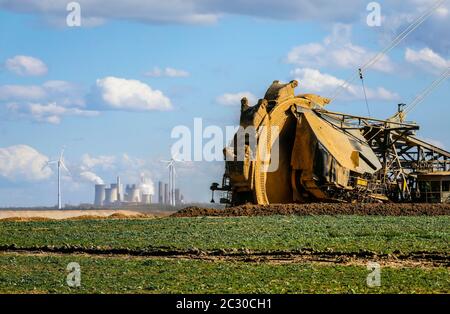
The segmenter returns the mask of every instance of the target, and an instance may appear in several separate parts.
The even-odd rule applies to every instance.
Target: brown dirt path
[[[406,254],[399,253],[385,254],[376,254],[372,252],[349,252],[317,251],[310,249],[306,249],[290,251],[261,251],[239,250],[218,250],[204,251],[196,249],[153,248],[144,250],[116,249],[108,249],[96,247],[89,248],[75,247],[54,247],[50,246],[36,247],[17,247],[12,245],[8,246],[0,246],[0,254],[41,255],[52,255],[61,256],[78,254],[86,256],[109,258],[146,258],[169,259],[188,259],[210,261],[244,262],[255,263],[283,264],[292,263],[312,263],[344,265],[354,265],[365,266],[369,262],[378,262],[381,266],[394,267],[420,267],[424,268],[441,267],[447,267],[450,271],[450,256],[444,253],[428,252],[414,252]]]

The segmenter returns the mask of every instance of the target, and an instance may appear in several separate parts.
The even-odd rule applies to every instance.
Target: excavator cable
[[[402,41],[412,32],[418,27],[439,7],[448,0],[439,0],[421,15],[414,20],[407,28],[393,39],[390,44],[360,67],[361,70],[365,70],[369,68],[375,64]],[[334,94],[329,98],[333,101],[341,94],[343,90],[347,89],[358,77],[353,74],[349,79],[336,88]]]
[[[410,112],[419,104],[434,90],[446,79],[450,76],[450,67],[449,67],[441,73],[439,77],[435,80],[425,89],[403,110],[405,114]]]
[[[364,95],[366,106],[368,112],[368,116],[371,117],[370,109],[369,106],[366,92],[362,70],[363,69],[359,68],[359,74],[362,85],[362,87]]]

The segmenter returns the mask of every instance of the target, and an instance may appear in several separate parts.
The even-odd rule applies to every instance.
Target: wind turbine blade
[[[49,166],[49,162],[47,162],[49,161],[45,162],[41,169],[41,171],[45,169],[45,168]]]
[[[52,161],[47,161],[45,165],[46,166],[53,164],[55,164],[59,161],[54,160]]]
[[[60,163],[63,169],[65,169],[67,172],[68,170],[66,166],[62,160],[61,159]]]
[[[64,145],[63,147],[60,154],[59,161],[62,161],[65,148]]]
[[[60,163],[63,169],[64,169],[68,172],[71,177],[72,175],[70,171],[66,166],[63,161],[60,161]]]
[[[177,153],[173,155],[172,158],[173,161],[176,162],[184,163],[185,161],[186,160],[182,160],[178,158],[179,156],[179,154]]]
[[[176,162],[183,162],[185,161],[175,158],[173,158],[173,161]]]

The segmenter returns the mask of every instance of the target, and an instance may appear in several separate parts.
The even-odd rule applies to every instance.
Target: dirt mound
[[[67,218],[63,220],[79,220],[100,219],[126,219],[145,218],[151,218],[155,217],[153,215],[145,214],[136,214],[130,215],[119,213],[115,213],[108,216],[89,215],[85,215]]]
[[[5,218],[0,218],[0,222],[24,222],[33,221],[42,222],[49,221],[53,220],[53,219],[42,217],[9,217]]]
[[[396,203],[386,204],[373,204],[321,203],[315,203],[311,204],[282,204],[260,205],[244,205],[222,209],[191,207],[187,207],[170,216],[177,217],[217,216],[257,216],[280,215],[374,215],[397,216],[416,216],[425,215],[429,216],[440,215],[450,215],[450,204],[400,204]]]
[[[154,215],[145,213],[125,210],[44,210],[46,211],[34,210],[27,211],[21,210],[10,210],[8,211],[0,211],[0,221],[38,221],[61,220],[74,220],[97,219],[117,219],[140,218],[151,218],[155,217]]]

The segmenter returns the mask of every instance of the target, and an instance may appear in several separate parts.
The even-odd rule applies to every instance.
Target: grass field
[[[22,292],[41,293],[53,292],[74,293],[205,293],[209,292],[228,293],[450,293],[449,261],[450,216],[391,217],[373,216],[271,216],[263,217],[124,219],[115,219],[16,222],[0,220],[0,293]],[[320,260],[291,259],[285,256],[280,260],[259,258],[246,260],[244,253],[237,258],[214,256],[207,256],[212,251],[247,252],[261,254],[283,251],[283,254],[300,250],[309,250],[318,254],[335,252],[335,257],[326,256]],[[359,258],[359,252],[370,252],[372,261],[383,255],[380,287],[368,287],[365,280],[369,272],[366,267],[367,257]],[[82,287],[71,288],[66,285],[66,267],[69,262],[80,263],[82,274]],[[442,261],[436,264],[432,261],[396,260],[396,256],[425,253],[438,255]],[[187,250],[192,253],[178,256],[138,256],[151,252],[164,252],[171,249]],[[111,249],[123,249],[125,253],[116,255]],[[340,253],[344,254],[345,260],[339,260]],[[67,249],[76,249],[77,254]]]

